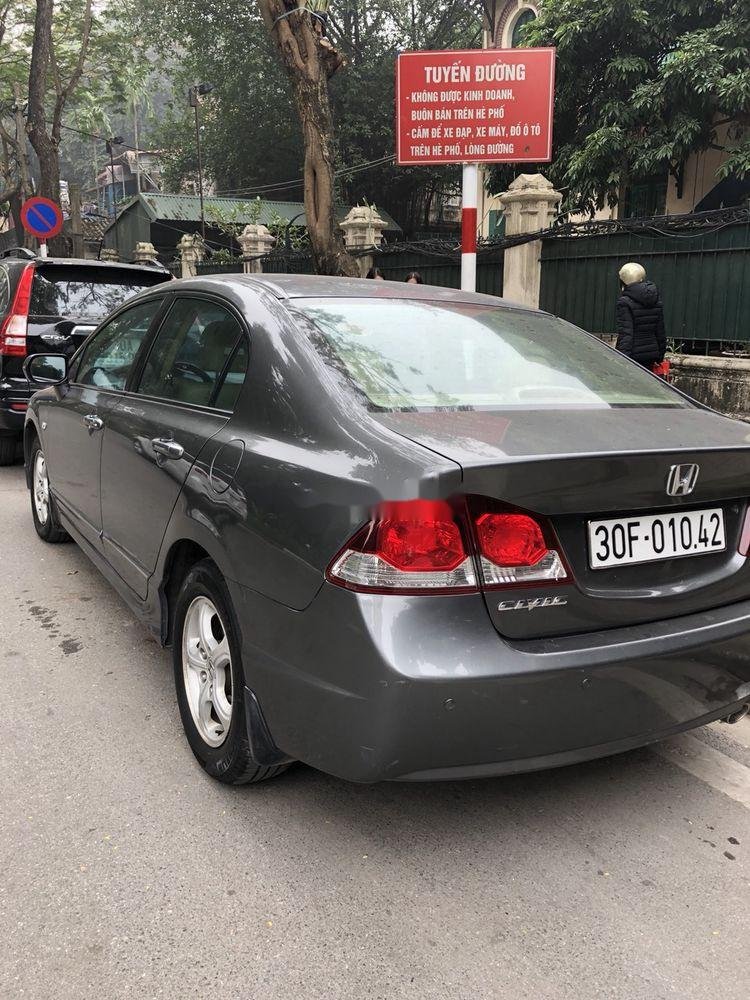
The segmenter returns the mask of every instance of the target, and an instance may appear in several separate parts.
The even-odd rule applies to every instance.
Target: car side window
[[[215,398],[214,405],[219,409],[232,411],[245,379],[248,362],[248,348],[247,339],[243,337],[236,349],[227,368]]]
[[[93,386],[100,389],[123,390],[135,359],[153,320],[162,304],[162,298],[152,298],[121,313],[104,326],[87,342],[76,368],[70,379],[78,384]]]
[[[180,298],[172,305],[151,347],[137,391],[142,394],[197,405],[231,408],[244,378],[241,346],[246,338],[237,319],[226,308],[207,300]],[[217,394],[230,402],[228,406],[218,401]],[[247,360],[246,345],[244,349],[245,367]]]

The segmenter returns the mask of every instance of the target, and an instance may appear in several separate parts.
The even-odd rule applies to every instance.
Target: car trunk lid
[[[750,596],[750,569],[738,549],[750,486],[750,427],[696,406],[654,407],[379,413],[377,419],[412,440],[460,464],[463,490],[466,494],[488,497],[540,517],[550,523],[570,572],[568,581],[485,591],[488,612],[501,635],[521,639],[590,631],[660,620],[731,603]],[[655,514],[680,515],[685,511],[722,508],[725,524],[725,550],[602,569],[591,569],[588,532],[589,521]],[[668,496],[666,486],[671,467],[688,463],[700,466],[693,492],[686,496]]]

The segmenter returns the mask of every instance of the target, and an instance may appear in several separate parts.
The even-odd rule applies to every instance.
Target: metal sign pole
[[[461,268],[461,290],[473,292],[476,290],[477,213],[478,183],[478,164],[463,163],[462,172],[462,245]]]
[[[39,254],[40,258],[44,258],[48,257],[48,249],[46,240],[40,238],[39,243]]]

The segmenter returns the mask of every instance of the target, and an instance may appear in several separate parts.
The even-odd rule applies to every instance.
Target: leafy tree
[[[130,23],[126,23],[121,11],[127,2],[134,4],[141,0],[102,0],[94,5],[90,0],[0,0],[0,204],[7,200],[17,221],[21,201],[36,191],[55,199],[59,197],[60,163],[64,162],[69,179],[91,181],[104,154],[104,146],[85,133],[111,135],[122,105],[134,101],[145,109],[139,75],[148,70]],[[30,155],[30,143],[36,153],[36,159]]]
[[[325,35],[328,0],[308,0],[308,6],[297,4],[296,0],[257,0],[268,33],[275,42],[281,62],[290,81],[303,138],[304,154],[303,174],[305,211],[315,271],[324,274],[358,274],[356,263],[344,252],[341,235],[335,227],[334,143],[329,81],[346,61]]]
[[[38,157],[41,194],[58,202],[60,191],[59,152],[63,113],[68,102],[75,92],[83,75],[91,37],[92,19],[92,0],[70,0],[58,9],[58,23],[54,24],[54,0],[37,0],[31,51],[28,91],[28,118],[27,129],[30,141]]]
[[[156,40],[164,73],[169,80],[175,97],[150,134],[151,144],[166,150],[167,184],[176,188],[196,173],[194,120],[187,102],[187,86],[205,80],[215,87],[201,108],[203,163],[219,194],[248,195],[299,200],[302,192],[302,136],[288,81],[256,7],[245,0],[139,0],[140,26]],[[330,80],[334,168],[350,172],[336,175],[336,196],[347,204],[371,200],[396,216],[407,231],[422,227],[436,193],[456,183],[459,174],[451,168],[419,169],[394,167],[394,69],[397,52],[410,48],[473,47],[480,43],[482,3],[463,0],[384,0],[332,2],[327,11],[326,36],[346,60],[346,66]],[[380,160],[379,166],[349,171]]]
[[[750,5],[732,0],[628,0],[543,0],[539,18],[525,28],[524,42],[533,45],[557,45],[557,71],[554,162],[543,168],[555,183],[571,192],[567,201],[590,208],[616,203],[631,180],[669,171],[678,181],[690,154],[718,146],[721,126],[731,123],[724,162],[719,174],[743,177],[750,175]]]

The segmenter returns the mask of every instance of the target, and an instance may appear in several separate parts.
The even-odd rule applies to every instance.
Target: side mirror
[[[47,386],[54,385],[59,385],[68,380],[68,359],[65,355],[47,354],[28,355],[23,364],[23,372],[28,382]]]

